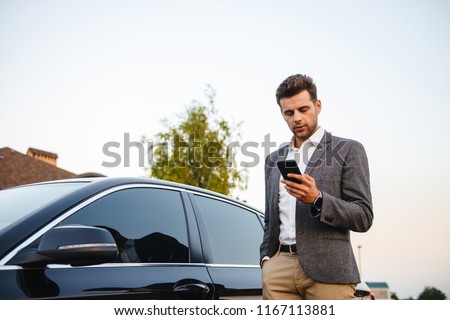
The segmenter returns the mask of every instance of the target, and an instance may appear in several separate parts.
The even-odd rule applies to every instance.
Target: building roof
[[[76,176],[75,174],[27,155],[21,153],[8,147],[0,148],[0,189],[31,183],[54,180],[72,178]],[[39,150],[37,150],[57,158],[56,154]]]
[[[369,287],[370,288],[389,288],[388,284],[385,282],[366,282],[366,283]]]

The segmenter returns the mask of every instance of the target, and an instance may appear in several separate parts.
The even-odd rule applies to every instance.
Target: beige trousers
[[[265,262],[262,271],[263,293],[263,298],[270,300],[337,300],[354,299],[356,284],[329,284],[317,282],[306,275],[299,263],[297,255],[292,255],[291,253],[279,252]]]

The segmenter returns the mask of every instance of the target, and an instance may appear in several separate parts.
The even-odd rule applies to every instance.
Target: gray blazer
[[[361,282],[360,277],[350,241],[350,231],[365,232],[371,227],[373,220],[372,202],[370,188],[368,161],[364,148],[359,142],[334,136],[326,131],[324,136],[311,157],[305,172],[315,179],[317,188],[322,192],[323,198],[322,212],[319,216],[314,218],[310,205],[297,201],[296,210],[296,243],[299,261],[307,275],[319,282],[343,284]],[[265,186],[266,190],[265,203],[265,224],[263,241],[260,248],[261,259],[266,256],[272,257],[278,250],[279,246],[280,221],[279,216],[279,187],[280,173],[275,162],[285,159],[290,146],[285,146],[272,153],[266,158],[265,169]]]

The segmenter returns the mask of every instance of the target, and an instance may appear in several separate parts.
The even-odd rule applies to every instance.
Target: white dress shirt
[[[297,199],[289,194],[287,192],[283,183],[281,183],[282,175],[280,179],[279,198],[280,226],[280,233],[279,240],[282,245],[288,245],[296,243],[295,221],[296,203]],[[324,128],[320,127],[307,141],[303,142],[300,148],[294,148],[294,137],[292,140],[286,160],[295,159],[302,175],[305,171],[308,163],[317,146],[318,146],[325,133]]]

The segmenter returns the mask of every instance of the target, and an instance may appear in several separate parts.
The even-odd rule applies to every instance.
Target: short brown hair
[[[317,88],[312,78],[306,75],[298,74],[287,77],[281,84],[280,84],[276,91],[276,99],[279,106],[280,104],[280,100],[283,98],[288,98],[293,96],[299,93],[304,90],[308,91],[311,97],[311,100],[315,103],[317,100]]]

